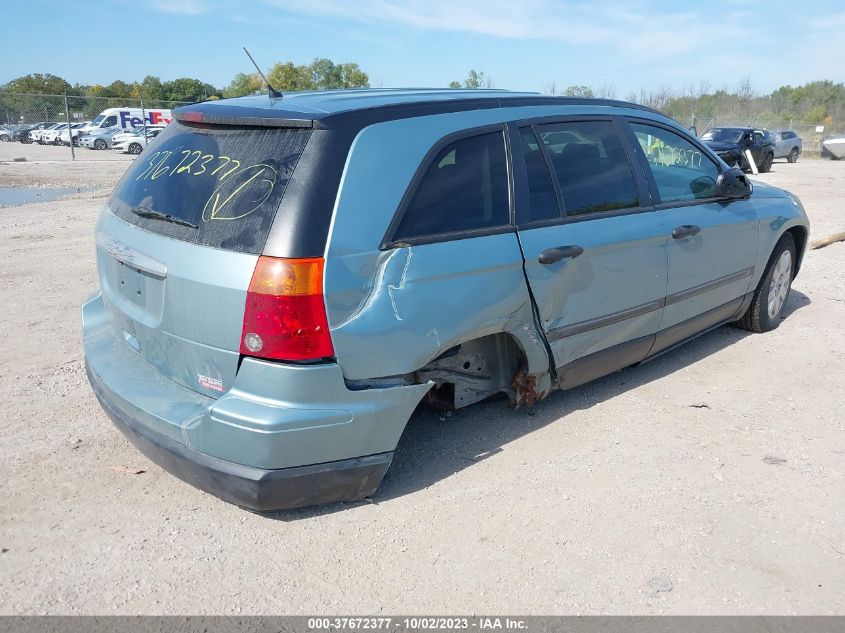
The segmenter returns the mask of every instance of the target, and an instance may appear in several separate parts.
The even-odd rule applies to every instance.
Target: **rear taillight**
[[[261,256],[258,261],[248,289],[240,349],[241,354],[264,358],[283,360],[312,360],[334,356],[333,348],[328,327],[322,289],[323,268],[324,262],[322,258],[288,259]]]

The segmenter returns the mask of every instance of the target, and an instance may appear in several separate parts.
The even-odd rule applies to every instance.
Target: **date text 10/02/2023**
[[[227,156],[204,153],[200,150],[184,149],[176,152],[168,150],[156,152],[149,159],[146,168],[134,180],[139,181],[147,180],[154,181],[163,177],[170,178],[175,176],[188,177],[208,176],[215,179],[216,187],[203,207],[202,221],[228,221],[241,219],[249,215],[261,206],[271,195],[278,179],[277,168],[267,163],[258,163],[242,166],[241,161]],[[176,164],[168,164],[169,158],[182,155]],[[280,166],[288,170],[288,165],[284,161]],[[248,202],[244,206],[238,203],[242,201]]]

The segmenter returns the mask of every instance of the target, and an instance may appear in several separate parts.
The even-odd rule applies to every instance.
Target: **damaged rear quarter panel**
[[[505,332],[513,335],[526,355],[528,371],[546,375],[550,366],[544,343],[535,328],[531,303],[522,266],[522,255],[515,232],[382,250],[378,247],[420,162],[435,141],[452,132],[506,120],[505,111],[450,114],[381,123],[364,129],[353,143],[337,201],[327,247],[324,287],[328,317],[336,356],[346,378],[356,380],[412,373],[457,344],[492,333]]]

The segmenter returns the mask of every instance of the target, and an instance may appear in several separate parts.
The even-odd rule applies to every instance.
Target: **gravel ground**
[[[650,363],[553,396],[531,410],[512,411],[501,401],[486,402],[445,419],[423,409],[413,415],[390,473],[372,503],[342,504],[263,516],[248,513],[194,489],[153,466],[124,440],[99,408],[85,380],[80,339],[80,303],[96,287],[92,231],[97,211],[126,163],[112,161],[83,164],[0,164],[0,184],[74,184],[95,189],[62,201],[0,209],[0,326],[6,337],[0,351],[0,480],[5,481],[0,526],[0,614],[472,613],[647,614],[845,614],[845,420],[845,242],[808,252],[779,329],[763,336],[724,327]],[[802,161],[794,165],[780,164],[759,179],[789,188],[802,198],[813,223],[813,240],[844,229],[845,163]],[[113,465],[144,469],[137,475],[112,470]],[[0,143],[0,162],[14,155]]]

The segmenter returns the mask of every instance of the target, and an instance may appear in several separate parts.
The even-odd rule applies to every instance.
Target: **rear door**
[[[632,167],[630,148],[623,143],[615,121],[610,118],[589,118],[511,126],[517,181],[517,220],[529,284],[535,299],[541,325],[551,349],[561,386],[568,388],[643,359],[650,350],[661,316],[667,277],[666,234],[641,178]]]
[[[238,364],[246,294],[255,265],[293,171],[311,133],[310,129],[261,128],[198,125],[173,122],[125,173],[97,224],[97,263],[102,294],[118,337],[164,376],[206,395],[218,395],[233,384]]]
[[[736,311],[737,303],[748,291],[757,258],[757,212],[750,199],[726,200],[715,198],[716,184],[720,168],[694,140],[667,126],[644,120],[630,120],[630,128],[636,142],[635,148],[647,174],[660,217],[666,227],[668,250],[668,283],[666,303],[659,329],[669,331],[658,337],[658,346],[666,346],[722,321]],[[650,149],[659,144],[662,149],[659,153]]]

